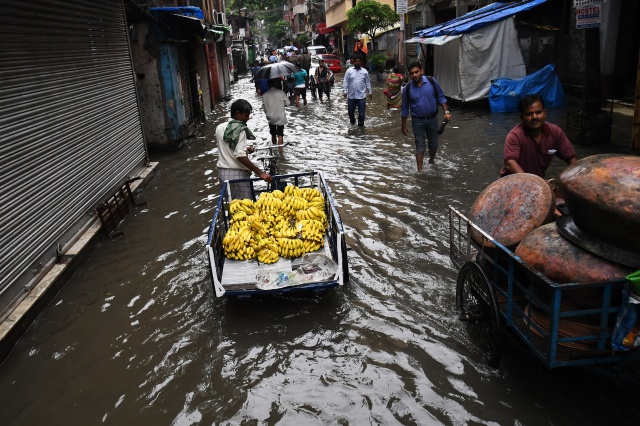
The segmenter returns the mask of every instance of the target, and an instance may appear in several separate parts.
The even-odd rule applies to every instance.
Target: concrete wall
[[[174,144],[164,129],[167,125],[167,121],[163,107],[164,103],[159,76],[158,63],[157,57],[153,56],[153,52],[157,52],[157,45],[155,37],[144,21],[140,21],[135,24],[137,32],[137,41],[132,40],[130,44],[134,71],[136,76],[136,85],[140,102],[140,111],[146,142],[150,148],[159,148]]]

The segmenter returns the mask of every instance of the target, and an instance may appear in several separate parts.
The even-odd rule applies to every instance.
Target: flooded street
[[[458,273],[449,258],[447,206],[451,205],[466,213],[480,191],[499,176],[505,134],[518,122],[517,114],[492,114],[487,110],[451,106],[453,120],[442,135],[436,165],[425,165],[426,173],[416,174],[413,135],[401,135],[399,110],[386,110],[382,82],[375,87],[374,99],[368,102],[365,128],[349,125],[345,101],[339,94],[343,74],[337,74],[331,102],[320,103],[310,98],[307,107],[289,107],[285,141],[289,142],[279,163],[282,173],[315,170],[324,171],[346,229],[351,283],[316,299],[283,298],[262,300],[214,299],[205,252],[206,234],[220,191],[216,163],[215,125],[227,120],[230,103],[221,104],[178,153],[152,154],[151,161],[160,161],[158,174],[137,200],[149,202],[132,213],[120,227],[126,234],[116,240],[104,239],[93,254],[28,331],[0,369],[0,417],[3,425],[180,425],[257,424],[308,425],[477,424],[516,425],[638,424],[640,405],[627,387],[591,370],[573,368],[548,371],[516,342],[508,344],[499,370],[484,366],[455,314],[455,281]],[[255,110],[248,124],[261,144],[271,141],[266,120],[252,83],[244,77],[234,87],[234,97],[250,100]],[[549,111],[548,121],[562,125],[565,118],[561,111]],[[563,168],[557,158],[547,178]]]

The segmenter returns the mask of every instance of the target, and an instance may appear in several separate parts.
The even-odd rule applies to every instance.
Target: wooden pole
[[[640,145],[640,55],[639,55],[637,71],[636,83],[635,90],[635,100],[634,117],[632,131],[632,140],[631,153],[635,155],[640,155]]]

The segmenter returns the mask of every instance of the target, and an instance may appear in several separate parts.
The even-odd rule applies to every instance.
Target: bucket
[[[625,278],[629,281],[631,289],[632,292],[636,295],[640,296],[640,270],[626,276]]]

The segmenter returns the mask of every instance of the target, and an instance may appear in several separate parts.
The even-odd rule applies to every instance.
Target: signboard
[[[396,0],[396,13],[399,14],[406,14],[407,12],[407,8],[408,0]]]
[[[599,5],[600,3],[604,3],[607,1],[605,0],[573,0],[573,5],[575,8],[591,6],[595,5]]]
[[[589,6],[576,7],[576,28],[581,29],[599,27],[601,22],[601,9],[600,2]]]

